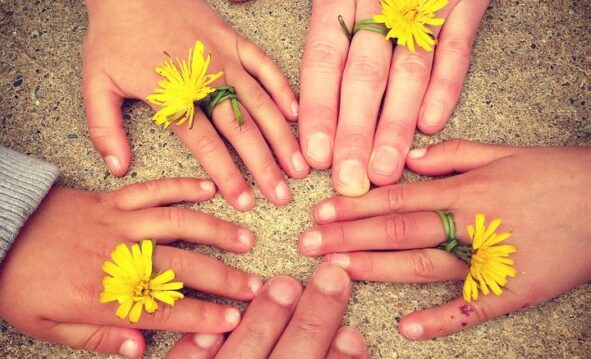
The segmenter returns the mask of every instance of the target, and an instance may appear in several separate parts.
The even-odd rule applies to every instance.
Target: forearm
[[[6,253],[29,216],[33,213],[54,183],[60,173],[57,167],[37,159],[19,153],[4,147],[0,145],[0,263],[4,258]]]

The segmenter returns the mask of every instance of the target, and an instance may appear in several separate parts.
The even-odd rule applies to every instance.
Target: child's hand
[[[437,13],[437,17],[446,19],[445,25],[431,29],[438,43],[433,53],[418,47],[413,55],[405,45],[392,48],[391,41],[387,41],[383,35],[367,31],[357,31],[350,44],[336,18],[341,14],[351,30],[353,23],[381,13],[379,0],[313,0],[313,11],[302,64],[300,120],[300,142],[305,157],[312,167],[324,169],[333,166],[333,186],[339,193],[349,196],[358,196],[368,192],[371,182],[379,186],[398,182],[417,126],[424,133],[433,134],[441,130],[451,114],[458,99],[470,61],[472,45],[481,19],[490,0],[449,0],[449,4]]]
[[[190,288],[241,300],[251,300],[262,283],[260,279],[229,267],[205,255],[164,245],[180,239],[190,242],[208,244],[236,252],[246,252],[254,245],[254,238],[251,232],[238,226],[190,209],[157,206],[180,201],[200,201],[213,197],[215,190],[211,182],[192,179],[167,179],[133,185],[114,192],[101,194],[58,188],[52,189],[37,210],[27,222],[4,260],[0,274],[0,316],[25,334],[44,340],[102,353],[122,354],[131,357],[139,357],[144,351],[145,343],[139,328],[177,331],[222,333],[233,330],[241,319],[238,309],[191,298],[180,299],[173,307],[163,304],[153,315],[143,314],[136,326],[115,316],[117,303],[99,304],[99,296],[103,288],[101,282],[105,274],[101,267],[118,244],[124,242],[130,244],[145,239],[155,239],[159,245],[154,248],[154,273],[172,268],[176,273],[176,278]]]
[[[254,197],[218,132],[231,143],[252,173],[266,198],[276,205],[287,204],[291,199],[291,193],[268,146],[268,142],[281,166],[290,177],[302,178],[310,171],[302,156],[298,144],[285,119],[297,120],[297,103],[296,98],[281,70],[262,50],[236,33],[201,0],[175,0],[171,1],[141,0],[120,1],[116,0],[88,0],[87,4],[89,15],[89,27],[83,50],[83,93],[88,117],[89,135],[113,174],[121,176],[127,172],[132,157],[123,127],[120,106],[125,98],[144,99],[153,92],[161,78],[153,70],[167,59],[164,50],[174,58],[184,59],[197,40],[201,40],[213,55],[209,73],[224,71],[225,76],[214,85],[234,85],[240,100],[246,123],[241,128],[237,124],[229,101],[220,104],[213,113],[213,122],[208,121],[199,109],[191,131],[186,124],[181,126],[172,125],[173,129],[209,174],[227,200],[239,210],[248,210],[254,206]]]
[[[327,255],[326,260],[342,265],[354,279],[393,282],[428,282],[466,279],[467,265],[450,253],[433,248],[445,240],[442,222],[434,211],[445,209],[454,214],[459,240],[470,243],[465,225],[474,222],[475,214],[481,212],[490,220],[500,217],[503,222],[498,232],[512,231],[513,235],[507,242],[516,246],[517,252],[511,255],[517,271],[516,278],[510,278],[501,296],[483,295],[468,305],[460,298],[437,308],[412,313],[400,321],[400,332],[409,339],[425,339],[449,334],[505,314],[539,304],[559,295],[591,279],[591,222],[586,219],[591,211],[591,150],[586,148],[527,148],[487,145],[461,141],[449,141],[429,148],[410,151],[407,166],[417,173],[433,176],[459,172],[463,174],[439,180],[398,185],[377,189],[360,198],[337,197],[323,202],[314,209],[314,217],[321,225],[304,233],[299,242],[301,252],[310,256]]]
[[[322,264],[315,272],[309,284],[303,292],[299,283],[288,277],[277,277],[268,281],[249,306],[241,323],[226,340],[220,335],[188,334],[183,337],[170,352],[167,358],[191,358],[195,359],[216,358],[292,358],[365,359],[369,356],[362,336],[352,328],[339,328],[349,298],[351,287],[350,279],[340,267],[329,264]]]

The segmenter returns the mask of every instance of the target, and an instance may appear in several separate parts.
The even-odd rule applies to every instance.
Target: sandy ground
[[[80,89],[80,47],[87,25],[83,1],[26,1],[0,0],[0,142],[9,147],[55,163],[62,169],[60,185],[91,190],[105,190],[148,179],[178,176],[205,176],[204,172],[172,133],[155,128],[150,121],[151,110],[142,103],[132,102],[125,106],[125,119],[133,150],[134,162],[128,175],[123,180],[110,176],[88,138]],[[414,145],[422,146],[452,137],[518,145],[589,145],[591,141],[591,31],[591,4],[585,1],[499,0],[490,7],[483,21],[476,44],[472,64],[461,99],[446,129],[436,137],[416,136]],[[359,328],[367,338],[372,358],[489,357],[552,357],[587,358],[591,356],[591,285],[584,285],[542,306],[510,315],[446,338],[421,342],[409,342],[397,334],[396,318],[417,309],[439,305],[459,295],[461,291],[460,283],[415,285],[356,283],[344,323]],[[309,212],[313,204],[334,194],[327,171],[313,173],[304,180],[288,182],[295,193],[293,203],[280,209],[270,205],[257,190],[258,205],[254,210],[243,214],[232,209],[220,196],[194,207],[251,227],[259,238],[256,248],[247,255],[236,255],[205,248],[195,248],[222,259],[229,264],[268,278],[280,274],[288,274],[305,281],[318,262],[299,255],[294,244],[298,234],[312,224]],[[310,1],[263,0],[236,6],[222,0],[210,0],[211,5],[230,23],[272,55],[297,89],[300,62],[311,8]],[[60,346],[41,343],[20,335],[8,325],[0,322],[0,358],[92,358],[100,356]],[[178,334],[146,332],[150,347],[145,357],[161,358],[178,338]],[[418,179],[407,173],[404,182]]]

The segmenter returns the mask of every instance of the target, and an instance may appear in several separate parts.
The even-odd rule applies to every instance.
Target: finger
[[[352,198],[340,196],[328,199],[318,204],[313,211],[314,220],[320,224],[338,221],[349,221],[357,219],[378,216],[398,212],[434,211],[454,208],[459,196],[459,189],[455,184],[453,177],[444,179],[425,182],[418,182],[407,184],[400,184],[383,187],[372,190],[362,197]]]
[[[175,280],[182,281],[186,287],[198,290],[202,292],[213,294],[240,300],[251,300],[262,286],[262,282],[260,278],[235,269],[213,258],[196,252],[165,246],[157,246],[154,252],[154,269],[158,272],[162,272],[171,268],[176,274]]]
[[[81,349],[102,354],[108,354],[121,355],[128,358],[140,358],[145,350],[146,344],[141,332],[136,329],[118,327],[100,326],[87,324],[71,323],[59,323],[51,328],[49,336],[45,338],[49,341],[64,344],[77,349]]]
[[[238,309],[223,305],[186,297],[175,302],[174,307],[158,301],[158,309],[152,314],[142,313],[138,322],[134,324],[130,323],[127,318],[122,320],[115,315],[118,306],[117,302],[104,304],[85,314],[88,321],[93,324],[99,325],[122,326],[128,326],[140,329],[176,331],[174,332],[210,333],[215,334],[228,332],[234,329],[240,321],[240,313]],[[65,313],[64,317],[74,317],[81,313]]]
[[[443,250],[437,249],[423,249],[397,252],[361,252],[328,254],[324,260],[336,264],[345,269],[354,280],[403,283],[425,283],[452,280],[460,280],[466,277],[467,269],[466,264]]]
[[[500,145],[484,144],[460,140],[450,140],[431,146],[426,149],[414,149],[410,151],[407,160],[408,167],[413,171],[420,174],[432,176],[447,174],[455,172],[465,172],[482,167],[499,159],[513,155],[522,149],[521,148]]]
[[[227,101],[218,106],[214,111],[213,116],[216,126],[227,140],[231,143],[251,172],[255,180],[265,197],[272,203],[276,205],[285,205],[291,201],[292,194],[266,142],[255,123],[243,107],[244,124],[239,126],[236,121],[235,116],[230,103]]]
[[[363,336],[356,330],[350,327],[341,327],[338,331],[333,342],[326,359],[364,359],[368,358],[367,348]]]
[[[367,170],[379,110],[388,77],[388,71],[392,54],[392,44],[382,35],[369,31],[359,31],[353,38],[343,75],[343,80],[340,97],[346,101],[341,101],[338,119],[338,124],[335,142],[333,184],[336,191],[347,196],[359,196],[367,192],[370,186]],[[376,1],[360,1],[357,6],[356,21],[369,18],[380,11],[380,4]]]
[[[408,339],[419,340],[423,340],[448,335],[463,330],[521,308],[532,303],[528,303],[515,292],[505,289],[501,297],[491,294],[479,297],[479,299],[467,304],[463,298],[459,298],[436,308],[432,308],[415,312],[408,315],[401,319],[399,326],[399,330],[402,335]]]
[[[224,339],[223,335],[215,334],[185,334],[173,347],[166,356],[166,359],[211,359],[215,358],[218,351],[224,343]]]
[[[354,23],[355,4],[353,0],[339,0],[335,1],[315,0],[312,6],[312,12],[309,31],[302,61],[299,129],[301,146],[307,161],[314,169],[325,169],[331,166],[333,144],[337,123],[341,79],[344,68],[349,46],[349,42],[337,20],[338,16],[342,15],[350,29]]]
[[[372,182],[379,186],[395,183],[400,178],[404,166],[405,158],[413,139],[420,107],[430,78],[434,52],[419,47],[415,49],[404,46],[397,46],[394,51],[382,114],[379,121],[369,166],[369,175]],[[445,18],[456,5],[457,0],[451,0],[447,6],[437,12],[437,18]],[[433,34],[437,38],[440,27],[431,27]]]
[[[201,111],[196,111],[194,125],[191,130],[186,125],[180,126],[173,125],[173,130],[181,140],[189,149],[218,186],[219,189],[223,196],[238,210],[245,211],[252,209],[255,204],[255,198],[246,182],[244,178],[233,161],[226,147],[216,131],[208,120]]]
[[[122,210],[135,210],[154,207],[182,202],[182,201],[199,202],[211,199],[215,194],[215,186],[212,181],[189,178],[171,178],[148,181],[143,183],[133,184],[113,192],[103,194],[103,196],[114,201],[117,207]]]
[[[123,96],[116,90],[110,80],[106,75],[98,74],[94,71],[85,69],[83,73],[83,85],[82,90],[87,116],[89,136],[93,144],[104,160],[111,173],[116,176],[124,176],[129,167],[131,159],[131,150],[123,127],[121,110],[121,106],[124,100]]]
[[[289,176],[296,178],[303,178],[308,174],[310,169],[308,165],[305,161],[300,150],[299,145],[289,125],[273,101],[254,79],[244,73],[242,74],[229,77],[238,84],[236,87],[237,94],[249,113],[253,116],[258,127],[273,150],[276,157],[282,167]],[[241,132],[244,128],[237,128]]]
[[[294,279],[287,277],[276,277],[269,281],[249,306],[240,325],[230,336],[216,357],[217,359],[229,358],[254,359],[267,358],[290,320],[302,291],[301,285]]]
[[[167,207],[163,208],[154,208],[133,212],[124,212],[120,215],[126,218],[123,225],[124,232],[129,240],[138,241],[148,238],[157,240],[161,245],[181,239],[190,242],[215,246],[224,249],[242,253],[251,249],[255,241],[254,235],[249,230],[234,224],[195,210],[175,207]]]
[[[469,67],[473,43],[481,20],[490,2],[489,0],[477,0],[473,1],[459,1],[448,17],[439,36],[434,65],[431,77],[425,97],[422,103],[417,127],[425,134],[434,134],[441,130],[450,116],[457,102]]]
[[[396,250],[434,247],[441,243],[445,237],[444,228],[438,214],[434,212],[413,212],[415,213],[393,214],[369,218],[350,222],[339,222],[316,227],[303,233],[298,242],[298,247],[301,253],[308,256],[315,256],[337,252],[348,252],[364,250]],[[462,227],[463,222],[458,222],[459,216],[455,215],[456,227]]]
[[[297,120],[299,106],[295,95],[288,81],[283,72],[279,67],[264,51],[254,44],[247,40],[240,38],[237,44],[237,52],[242,65],[248,72],[260,81],[265,88],[271,95],[273,99],[285,117],[293,121]],[[261,102],[266,103],[267,99],[259,98]],[[254,94],[246,94],[249,98]]]
[[[270,358],[324,358],[328,351],[335,332],[339,326],[351,292],[351,282],[344,270],[334,264],[324,263],[317,268],[304,292],[289,324],[275,348]]]

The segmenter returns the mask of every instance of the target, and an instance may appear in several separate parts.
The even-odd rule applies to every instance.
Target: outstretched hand
[[[187,334],[178,342],[168,355],[167,359],[197,359],[222,358],[264,359],[268,358],[351,359],[367,359],[368,355],[366,346],[362,336],[354,328],[346,327],[338,329],[350,295],[351,287],[350,279],[343,269],[333,264],[325,263],[317,268],[303,294],[301,286],[296,280],[288,277],[276,277],[267,282],[249,306],[241,323],[225,341],[222,335],[200,334]]]
[[[155,272],[171,269],[176,272],[176,279],[183,282],[188,288],[241,300],[251,300],[263,284],[259,278],[229,267],[219,261],[196,252],[184,250],[165,245],[179,239],[189,242],[213,245],[234,252],[247,252],[254,244],[254,236],[249,230],[190,209],[160,206],[169,203],[207,200],[215,194],[214,183],[192,179],[166,179],[129,186],[114,192],[100,194],[60,188],[52,189],[35,212],[28,220],[2,263],[0,274],[0,316],[25,334],[40,339],[107,354],[120,354],[133,358],[141,356],[145,347],[145,341],[139,329],[152,329],[176,331],[221,333],[233,330],[241,320],[238,309],[191,298],[180,299],[173,307],[163,305],[152,315],[143,314],[136,325],[116,317],[117,303],[99,304],[104,274],[100,267],[119,243],[136,243],[144,239],[154,239],[158,244],[154,249],[153,265]]]
[[[374,190],[359,198],[336,197],[322,202],[314,210],[314,218],[319,225],[304,233],[298,242],[301,253],[310,256],[325,255],[325,260],[341,265],[356,280],[408,283],[417,283],[466,279],[467,265],[453,255],[434,247],[445,240],[443,225],[435,211],[443,209],[454,214],[458,240],[471,243],[466,227],[480,211],[489,219],[502,218],[501,232],[512,231],[513,235],[506,242],[518,248],[512,256],[517,272],[516,278],[510,278],[501,295],[480,295],[479,299],[468,304],[460,298],[436,308],[419,311],[408,315],[401,320],[399,327],[401,334],[411,339],[427,339],[452,333],[505,314],[545,302],[591,279],[591,223],[580,218],[591,211],[591,150],[583,148],[539,147],[528,148],[481,144],[455,140],[435,145],[427,149],[412,150],[407,161],[408,168],[420,174],[434,176],[460,172],[457,176],[432,181],[395,185]]]
[[[241,102],[245,123],[238,127],[229,101],[223,102],[214,110],[212,123],[198,109],[192,130],[186,125],[170,126],[198,160],[214,181],[225,198],[238,210],[250,210],[254,205],[254,196],[217,131],[232,144],[248,168],[267,199],[277,205],[289,203],[292,195],[272,154],[290,177],[301,178],[307,175],[309,168],[300,151],[298,143],[285,119],[296,120],[298,109],[296,98],[281,70],[260,48],[243,38],[232,29],[201,0],[144,1],[88,0],[87,4],[89,15],[89,27],[83,49],[83,92],[88,118],[89,136],[114,175],[121,176],[127,172],[131,159],[131,153],[122,124],[121,106],[125,98],[145,100],[146,96],[152,93],[161,79],[153,70],[166,60],[165,51],[173,58],[184,59],[197,40],[204,42],[207,51],[212,53],[210,72],[224,71],[225,76],[217,81],[213,86],[233,85]]]
[[[379,186],[395,183],[400,178],[416,127],[426,134],[434,134],[442,129],[450,116],[458,99],[470,61],[472,46],[481,19],[490,0],[450,0],[448,5],[437,13],[437,17],[446,19],[443,26],[432,28],[438,43],[433,53],[419,47],[414,54],[405,46],[395,47],[381,35],[368,31],[357,31],[350,44],[336,18],[342,15],[350,30],[356,22],[381,13],[379,1],[368,0],[313,0],[312,16],[302,64],[300,112],[300,141],[305,158],[313,168],[324,169],[333,166],[333,184],[338,193],[349,196],[358,196],[368,192],[371,182]]]

